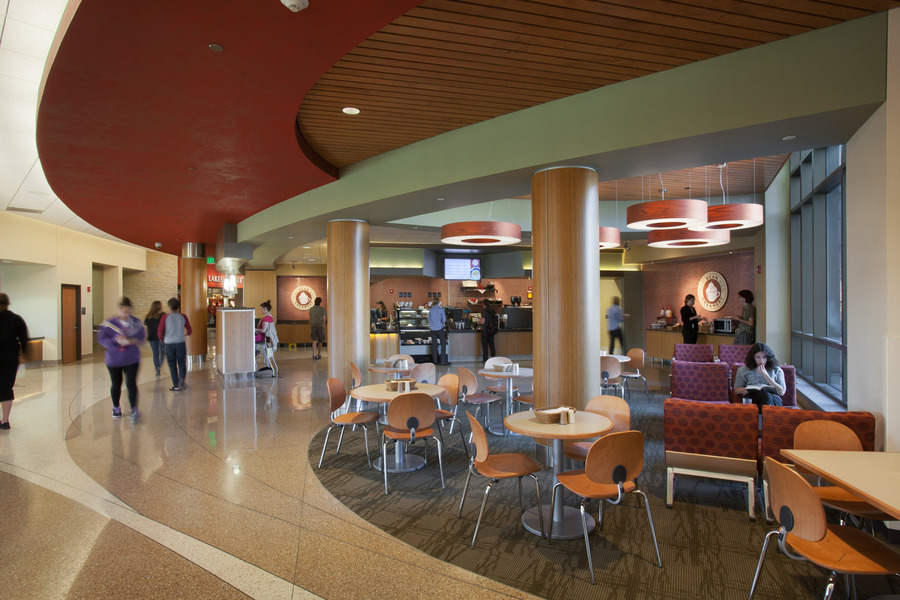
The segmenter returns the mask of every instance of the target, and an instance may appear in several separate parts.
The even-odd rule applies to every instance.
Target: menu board
[[[479,258],[468,259],[456,258],[444,258],[444,280],[456,280],[465,281],[470,280],[477,281],[481,281],[481,266]]]

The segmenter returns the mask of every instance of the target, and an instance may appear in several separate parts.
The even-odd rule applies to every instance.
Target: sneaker
[[[112,417],[115,418],[122,418],[122,414],[121,409],[120,407],[114,407],[112,413]]]
[[[182,388],[177,386],[174,386],[170,388],[170,391],[177,392],[182,390]]]
[[[7,430],[11,429],[9,422],[8,421],[6,422],[0,422],[0,430]]]
[[[130,418],[133,423],[134,421],[142,416],[141,412],[136,408],[133,408],[131,412]]]

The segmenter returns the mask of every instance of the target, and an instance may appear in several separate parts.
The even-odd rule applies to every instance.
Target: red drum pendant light
[[[704,230],[694,231],[685,228],[650,231],[648,235],[648,246],[656,248],[686,248],[707,247],[728,244],[730,240],[730,233],[726,230]]]
[[[599,227],[599,245],[600,249],[605,249],[616,248],[621,245],[620,232],[616,227]]]
[[[710,230],[732,230],[756,227],[764,224],[764,209],[763,205],[752,203],[741,203],[737,204],[725,204],[708,207],[707,223],[703,229]]]
[[[645,202],[631,205],[627,209],[627,226],[632,229],[653,231],[658,230],[680,229],[705,224],[707,216],[707,205],[703,200],[687,199],[676,199]]]
[[[444,244],[471,246],[498,246],[515,244],[521,242],[521,227],[513,223],[492,221],[470,221],[447,224],[441,227],[441,240]]]

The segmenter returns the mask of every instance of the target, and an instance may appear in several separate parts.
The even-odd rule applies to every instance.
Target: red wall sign
[[[225,275],[220,273],[215,269],[215,265],[207,264],[207,284],[209,288],[223,288],[223,286]],[[243,289],[243,276],[239,275],[236,276],[237,282],[237,289]]]

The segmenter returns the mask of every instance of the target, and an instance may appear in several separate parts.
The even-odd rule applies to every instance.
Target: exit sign
[[[207,257],[207,264],[215,264],[215,258],[213,257]]]

